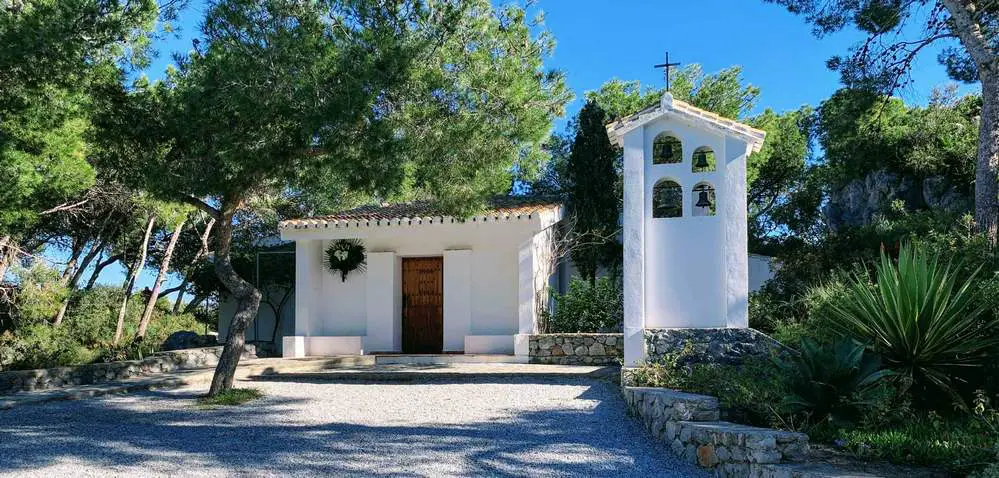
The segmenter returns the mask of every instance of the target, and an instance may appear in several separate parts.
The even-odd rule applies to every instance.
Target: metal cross
[[[661,64],[654,65],[654,68],[664,68],[665,81],[666,87],[666,91],[670,91],[670,82],[669,75],[671,67],[677,66],[681,63],[676,62],[674,63],[670,63],[669,58],[669,53],[667,52],[665,56],[665,62]]]

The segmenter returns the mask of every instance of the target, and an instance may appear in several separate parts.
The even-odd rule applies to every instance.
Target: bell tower
[[[608,125],[609,138],[624,149],[624,306],[625,366],[632,366],[647,359],[647,334],[658,329],[748,328],[748,242],[746,196],[746,157],[763,146],[764,132],[674,99],[671,93],[665,92],[659,104]]]

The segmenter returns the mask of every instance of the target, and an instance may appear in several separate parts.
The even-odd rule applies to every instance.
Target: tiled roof
[[[706,126],[741,138],[751,145],[753,152],[759,151],[762,147],[766,133],[763,131],[693,106],[685,102],[673,98],[671,94],[666,93],[660,104],[652,106],[632,115],[618,120],[608,125],[607,130],[612,141],[620,145],[624,134],[653,120],[669,112],[675,113],[684,118]]]
[[[417,201],[389,204],[367,205],[329,215],[286,220],[279,224],[280,228],[295,228],[355,224],[359,225],[380,224],[417,224],[439,222],[450,222],[502,220],[529,218],[539,211],[556,209],[561,206],[560,200],[548,197],[498,196],[489,200],[485,211],[468,218],[456,218],[446,214],[439,208],[429,201]]]

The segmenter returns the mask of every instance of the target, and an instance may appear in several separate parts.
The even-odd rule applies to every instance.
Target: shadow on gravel
[[[625,414],[623,402],[614,384],[595,380],[524,377],[522,381],[505,379],[503,383],[586,385],[579,399],[597,400],[596,408],[580,410],[513,411],[512,416],[501,420],[424,426],[301,422],[291,419],[291,411],[317,405],[315,401],[269,396],[246,406],[203,411],[192,408],[194,393],[149,392],[117,400],[85,400],[24,407],[0,412],[0,472],[28,471],[65,461],[93,467],[122,466],[144,466],[153,462],[176,462],[177,472],[247,473],[378,476],[701,476],[695,469],[674,462],[666,451]]]
[[[609,371],[603,369],[588,375],[559,375],[511,373],[472,374],[459,372],[446,372],[422,373],[415,371],[341,372],[337,371],[317,372],[293,372],[255,375],[243,379],[249,382],[288,382],[318,384],[399,384],[413,383],[456,384],[481,383],[553,384],[566,383],[588,383],[593,380],[605,380],[612,383],[618,376],[620,369],[614,368]]]

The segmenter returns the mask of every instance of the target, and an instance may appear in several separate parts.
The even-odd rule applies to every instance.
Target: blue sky
[[[844,53],[864,36],[854,31],[846,31],[820,39],[813,36],[809,25],[780,7],[757,0],[704,0],[690,1],[668,0],[541,0],[533,9],[545,11],[545,25],[557,41],[557,48],[547,64],[566,73],[569,86],[577,95],[569,110],[570,115],[580,109],[582,94],[613,78],[641,81],[645,85],[662,86],[662,72],[653,68],[668,49],[672,61],[701,64],[705,72],[714,72],[733,65],[742,65],[745,80],[761,88],[757,109],[792,110],[804,104],[817,105],[839,87],[838,74],[825,69],[825,61],[831,56]],[[150,78],[161,78],[173,52],[186,52],[197,34],[204,7],[197,1],[178,20],[179,35],[161,43],[159,55],[145,72]],[[949,83],[944,70],[935,60],[940,48],[931,48],[920,57],[913,70],[914,83],[900,93],[907,102],[924,104],[933,88]],[[124,271],[108,269],[102,276],[101,282],[120,284]],[[150,269],[141,277],[140,288],[152,282],[156,272]],[[564,127],[565,120],[556,123],[557,128]]]

